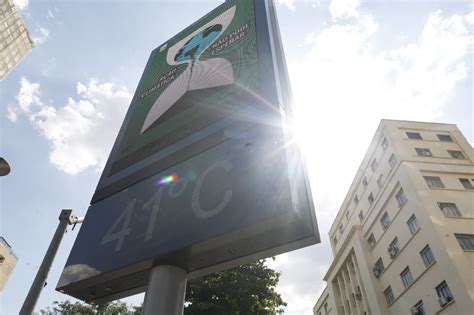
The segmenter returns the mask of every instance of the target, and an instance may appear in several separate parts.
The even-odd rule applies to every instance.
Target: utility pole
[[[59,216],[59,224],[56,230],[42,262],[21,309],[19,313],[21,315],[31,315],[43,288],[45,285],[51,266],[68,225],[75,225],[83,222],[84,218],[74,215],[72,209],[63,209]]]

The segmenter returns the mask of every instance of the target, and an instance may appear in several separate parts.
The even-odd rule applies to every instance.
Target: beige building
[[[0,80],[2,80],[22,59],[33,47],[33,42],[30,37],[29,33],[17,9],[12,0],[0,0]]]
[[[333,224],[329,232],[334,259],[324,278],[328,284],[314,307],[314,315],[339,314],[474,314],[474,159],[472,147],[455,125],[434,123],[382,120]]]
[[[10,246],[4,238],[0,236],[0,292],[2,291],[16,264],[18,259],[16,255],[13,252]]]

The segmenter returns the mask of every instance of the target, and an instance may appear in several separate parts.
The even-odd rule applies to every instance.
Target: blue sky
[[[282,273],[279,291],[288,303],[287,314],[312,314],[312,307],[324,286],[322,279],[332,258],[327,233],[376,128],[382,118],[455,123],[473,144],[473,45],[474,9],[471,1],[363,1],[357,0],[307,1],[275,0],[295,100],[300,116],[299,124],[303,145],[307,156],[322,240],[321,244],[279,256],[271,265]],[[12,164],[12,174],[0,179],[0,234],[6,238],[20,258],[16,268],[0,297],[0,314],[16,314],[21,305],[56,227],[60,208],[72,208],[79,214],[85,212],[126,110],[151,51],[162,43],[221,3],[223,1],[36,1],[18,0],[23,16],[37,46],[0,84],[0,154]],[[54,289],[76,235],[76,230],[66,234],[37,307],[37,310],[67,297],[55,292]],[[130,298],[129,303],[138,303],[142,296]]]

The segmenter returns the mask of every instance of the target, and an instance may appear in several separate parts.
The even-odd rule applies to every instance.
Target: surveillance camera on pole
[[[64,209],[60,212],[59,219],[59,224],[57,228],[42,262],[34,280],[26,297],[22,307],[19,313],[21,315],[31,315],[43,288],[46,286],[46,281],[52,264],[68,225],[73,225],[74,230],[75,225],[83,222],[84,218],[76,216],[71,209]]]

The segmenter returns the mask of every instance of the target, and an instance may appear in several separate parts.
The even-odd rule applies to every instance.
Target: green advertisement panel
[[[111,166],[110,176],[157,152],[236,112],[254,95],[259,92],[259,75],[256,37],[255,10],[253,1],[228,1],[156,49],[151,56],[131,106],[133,111]]]

